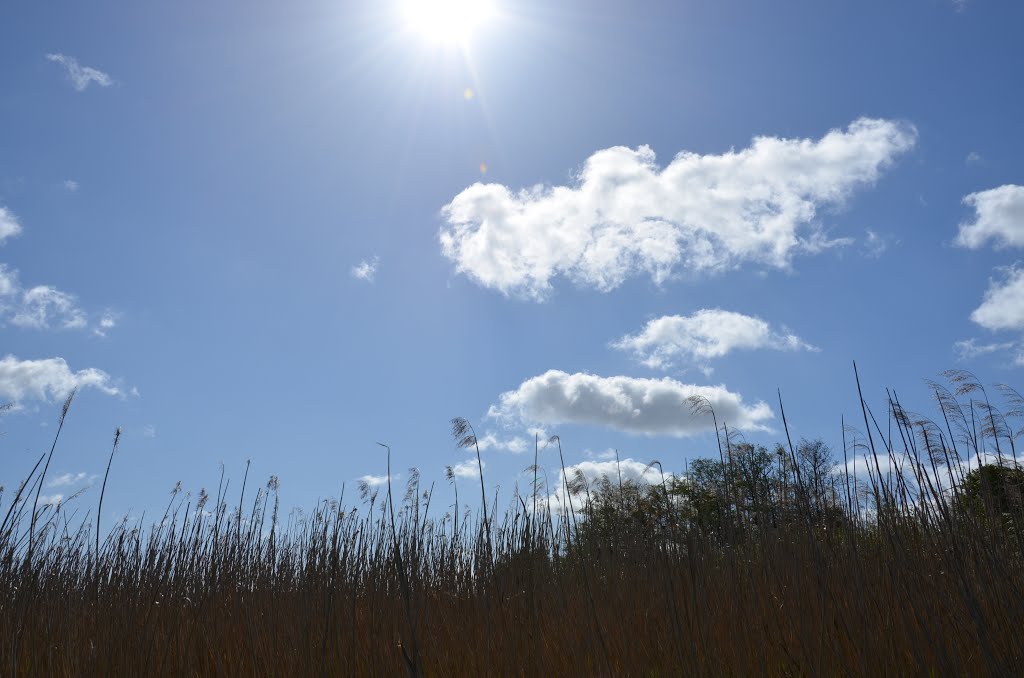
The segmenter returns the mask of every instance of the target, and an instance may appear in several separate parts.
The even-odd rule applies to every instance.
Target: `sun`
[[[495,0],[403,0],[401,8],[404,20],[409,28],[431,42],[445,44],[461,44],[467,42],[472,36],[474,31],[496,14]]]

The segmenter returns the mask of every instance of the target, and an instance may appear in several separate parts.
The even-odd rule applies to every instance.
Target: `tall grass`
[[[688,478],[680,471],[651,491],[614,477],[594,487],[560,469],[568,510],[553,509],[550,489],[516,497],[503,516],[489,505],[484,482],[478,518],[431,512],[432,490],[413,472],[401,499],[362,487],[362,504],[323,501],[307,513],[281,516],[275,476],[249,502],[229,505],[224,478],[213,501],[176,491],[160,519],[147,526],[121,521],[101,535],[98,523],[72,504],[41,505],[37,499],[51,455],[42,456],[0,511],[0,671],[13,675],[540,675],[639,674],[747,675],[1013,674],[1024,664],[1024,562],[1018,530],[1020,489],[983,487],[979,506],[968,503],[965,479],[977,464],[1016,463],[1015,434],[1009,422],[1019,415],[1024,399],[1007,389],[1008,409],[998,411],[972,376],[953,372],[951,390],[933,384],[941,416],[933,421],[910,414],[889,394],[881,420],[862,399],[864,429],[849,434],[853,444],[843,454],[868,459],[871,476],[861,481],[846,469],[830,478],[834,491],[824,494],[793,475],[768,486],[763,501],[745,502],[736,486],[724,484],[711,528],[671,489]],[[739,464],[735,439],[723,425],[716,452],[725,465]],[[477,447],[469,422],[455,420],[453,428],[459,446]]]

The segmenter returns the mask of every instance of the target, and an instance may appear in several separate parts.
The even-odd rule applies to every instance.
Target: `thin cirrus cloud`
[[[775,329],[767,322],[760,318],[722,309],[701,309],[689,316],[671,315],[650,320],[639,333],[625,336],[611,344],[613,348],[631,353],[641,363],[652,368],[669,368],[681,362],[703,364],[710,360],[723,357],[736,350],[770,349],[784,351],[816,351],[820,350],[784,328]]]
[[[66,74],[74,89],[80,92],[88,88],[92,83],[102,87],[110,87],[114,81],[108,74],[94,68],[81,65],[75,58],[59,53],[49,53],[45,55],[47,60],[61,65],[65,70]]]
[[[92,388],[111,396],[122,396],[123,392],[106,372],[92,367],[75,372],[71,370],[66,361],[60,357],[36,360],[20,360],[11,354],[0,358],[0,403],[13,403],[17,406],[28,400],[48,402],[61,399],[75,389]]]
[[[682,383],[670,378],[654,379],[619,376],[606,377],[585,373],[570,374],[559,370],[550,370],[543,374],[526,380],[518,388],[501,394],[498,403],[489,409],[487,417],[530,425],[547,425],[574,424],[604,427],[635,434],[678,437],[693,435],[714,429],[711,415],[695,411],[694,400],[698,399],[710,405],[714,410],[718,421],[743,429],[768,430],[767,423],[774,415],[764,401],[747,406],[740,395],[729,391],[723,386],[701,386]]]
[[[442,254],[454,263],[456,270],[482,286],[507,294],[542,301],[552,293],[555,279],[562,277],[577,285],[608,292],[634,276],[647,275],[658,285],[681,269],[692,272],[726,270],[748,262],[786,269],[798,253],[816,253],[851,240],[830,240],[816,218],[820,208],[842,205],[856,189],[876,182],[883,170],[916,144],[917,132],[912,125],[888,120],[860,118],[843,130],[834,129],[818,140],[756,137],[748,148],[716,155],[681,152],[664,169],[657,166],[654,153],[648,146],[607,148],[590,155],[572,186],[541,186],[515,191],[503,185],[477,183],[462,191],[441,210],[446,223],[439,234]]]

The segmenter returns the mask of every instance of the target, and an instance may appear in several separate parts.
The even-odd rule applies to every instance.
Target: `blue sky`
[[[686,458],[717,453],[706,423],[680,406],[688,394],[708,395],[728,422],[759,443],[782,439],[775,392],[781,388],[793,433],[840,444],[840,416],[859,416],[851,362],[857,359],[869,396],[884,408],[884,386],[894,387],[910,408],[930,409],[924,380],[951,366],[972,369],[987,382],[1018,383],[1024,335],[1024,159],[1021,4],[983,0],[834,3],[497,1],[494,13],[457,41],[439,40],[414,27],[400,2],[15,2],[0,10],[0,399],[17,405],[0,422],[0,484],[13,487],[50,443],[63,393],[80,386],[52,471],[51,497],[95,484],[117,425],[126,431],[106,500],[113,514],[156,512],[178,479],[190,492],[216,484],[221,461],[237,484],[250,458],[253,479],[279,475],[285,505],[307,506],[385,468],[378,440],[392,445],[396,469],[417,466],[445,492],[444,467],[468,460],[447,434],[450,417],[466,416],[487,441],[485,479],[507,498],[531,460],[533,430],[561,434],[569,462],[599,465],[610,447],[641,465],[656,458],[677,469]]]

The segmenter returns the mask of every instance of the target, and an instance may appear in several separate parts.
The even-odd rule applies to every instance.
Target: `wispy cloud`
[[[9,238],[17,236],[21,233],[22,228],[18,220],[14,214],[10,212],[7,208],[0,206],[0,245]]]
[[[350,273],[354,278],[368,282],[374,282],[380,263],[379,257],[375,256],[369,260],[364,260],[350,269]]]
[[[447,223],[439,234],[442,253],[463,273],[480,285],[507,294],[543,301],[552,291],[559,275],[578,285],[608,292],[633,276],[648,275],[658,285],[681,269],[692,272],[725,270],[748,262],[787,269],[796,253],[818,253],[849,240],[831,240],[815,218],[822,207],[841,205],[857,188],[874,183],[886,167],[916,144],[917,132],[912,126],[888,120],[859,119],[844,130],[833,130],[818,140],[758,137],[744,150],[712,155],[681,152],[665,168],[658,168],[652,149],[616,147],[598,151],[586,160],[573,185],[513,190],[503,185],[476,183],[463,191],[441,210]]]
[[[71,84],[78,91],[83,91],[94,83],[101,87],[107,87],[113,84],[112,78],[107,74],[97,69],[81,65],[75,58],[59,53],[49,53],[45,55],[48,60],[62,65]]]
[[[82,472],[76,473],[64,473],[57,476],[47,482],[47,487],[53,488],[77,486],[84,483],[93,482],[98,476]]]
[[[90,315],[80,307],[74,295],[49,285],[39,285],[25,287],[21,284],[19,272],[0,262],[0,327],[9,324],[17,327],[41,330],[59,329],[66,330],[87,329],[91,324],[94,333],[104,337],[116,324],[117,314],[108,310],[90,323]],[[16,217],[5,208],[0,207],[0,245],[5,239],[16,236],[22,232],[22,228]]]
[[[967,154],[965,158],[965,164],[969,166],[981,164],[983,161],[983,156],[976,152],[972,151]]]
[[[528,441],[524,438],[518,437],[503,438],[492,432],[488,432],[476,440],[481,451],[491,450],[504,451],[510,452],[516,454],[522,453],[533,447],[533,441]]]
[[[651,368],[665,368],[673,366],[680,359],[692,363],[701,364],[709,360],[723,357],[734,350],[770,349],[788,351],[817,351],[818,349],[784,328],[778,331],[760,318],[720,309],[702,309],[689,316],[665,316],[649,321],[639,334],[625,336],[612,344],[613,348],[632,353],[637,360]]]
[[[960,360],[969,360],[980,356],[1013,349],[1016,342],[1000,342],[984,344],[979,343],[977,339],[973,338],[964,340],[956,341],[953,346]]]
[[[11,354],[0,359],[0,402],[11,402],[19,404],[27,400],[35,400],[47,402],[60,399],[68,395],[73,389],[92,388],[108,395],[119,396],[123,394],[121,390],[107,373],[95,368],[89,368],[74,372],[62,357],[34,360],[20,360]]]
[[[669,378],[649,379],[621,376],[605,377],[584,373],[570,374],[556,369],[526,380],[517,389],[500,394],[498,404],[490,407],[488,416],[495,419],[542,425],[577,424],[602,427],[651,436],[687,436],[714,429],[710,415],[694,413],[691,397],[704,398],[714,408],[719,422],[726,422],[738,428],[764,430],[773,413],[765,402],[759,402],[751,406],[745,404],[741,395],[729,391],[723,386],[700,386],[682,383]]]
[[[75,180],[71,179],[67,179],[62,183],[65,189],[70,192],[76,192],[79,190],[80,186],[79,182]]]
[[[40,285],[22,291],[19,302],[14,306],[9,318],[10,323],[19,327],[37,329],[83,329],[87,324],[85,313],[78,306],[75,297],[50,286]]]
[[[866,257],[874,259],[880,258],[890,247],[899,242],[893,236],[879,233],[867,228],[865,240],[862,243],[862,251]]]

